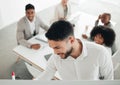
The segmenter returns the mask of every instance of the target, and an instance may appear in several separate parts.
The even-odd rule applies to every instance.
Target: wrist
[[[33,45],[30,45],[31,50],[33,47]]]

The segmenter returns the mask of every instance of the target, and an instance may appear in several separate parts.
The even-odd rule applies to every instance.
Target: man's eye
[[[54,48],[57,49],[61,49],[58,47]]]

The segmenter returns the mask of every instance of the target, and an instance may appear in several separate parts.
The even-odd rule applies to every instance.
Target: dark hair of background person
[[[90,37],[93,41],[94,39],[94,38],[97,34],[101,34],[101,36],[102,36],[104,40],[104,44],[109,47],[112,47],[113,43],[114,43],[116,34],[115,33],[113,29],[106,27],[99,25],[101,26],[97,26],[93,28],[90,34]]]
[[[26,11],[30,9],[35,9],[34,5],[30,4],[27,4],[25,7],[25,9]]]

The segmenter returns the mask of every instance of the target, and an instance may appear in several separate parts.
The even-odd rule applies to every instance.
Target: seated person
[[[25,7],[26,15],[27,16],[25,16],[18,21],[17,26],[17,32],[16,37],[17,35],[17,40],[18,44],[20,44],[29,48],[36,49],[36,50],[40,48],[40,44],[39,44],[35,43],[37,44],[32,44],[26,41],[29,39],[38,34],[39,32],[40,27],[41,27],[45,30],[47,31],[48,30],[48,26],[43,23],[35,14],[35,7],[31,4],[27,4]]]
[[[90,34],[91,38],[91,40],[92,40],[96,43],[102,45],[104,45],[108,50],[111,55],[112,55],[112,53],[111,48],[115,40],[115,31],[114,33],[113,29],[107,28],[103,26],[98,26],[94,27]]]
[[[95,26],[98,26],[99,22],[100,19],[101,21],[102,22],[104,27],[111,28],[113,28],[113,26],[110,21],[111,19],[111,14],[109,13],[103,13],[103,14],[98,16],[98,18],[95,23]],[[89,40],[88,36],[86,34],[82,34],[82,36],[85,40],[86,39],[88,38]]]

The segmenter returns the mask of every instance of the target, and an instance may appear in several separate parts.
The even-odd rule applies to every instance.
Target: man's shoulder
[[[102,45],[97,44],[93,42],[85,42],[87,48],[93,50],[100,51],[105,49],[106,48]]]
[[[109,28],[113,28],[114,27],[112,23],[110,21],[108,25]]]
[[[40,21],[41,20],[39,16],[37,15],[36,14],[35,19],[36,21]]]
[[[57,3],[56,6],[59,7],[57,6],[62,6],[62,4],[61,3]]]
[[[92,42],[86,42],[86,46],[88,54],[91,54],[92,52],[92,54],[100,57],[103,55],[110,56],[110,54],[106,48],[102,45],[97,44]],[[100,54],[101,56],[99,56]]]
[[[63,6],[61,5],[63,4],[59,3],[55,5],[56,9],[59,9]]]
[[[26,19],[25,15],[24,17],[20,18],[21,19],[17,22],[19,23],[23,23]]]

